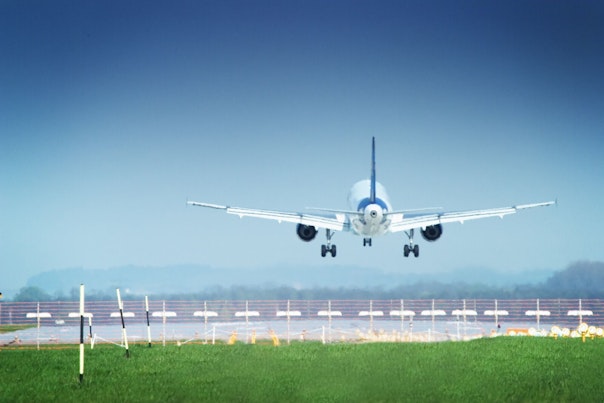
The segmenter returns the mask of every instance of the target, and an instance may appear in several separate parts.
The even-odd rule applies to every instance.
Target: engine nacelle
[[[317,230],[314,226],[310,226],[301,224],[297,224],[297,234],[301,240],[308,242],[312,240],[316,237],[317,231]]]
[[[426,227],[426,228],[421,230],[421,233],[424,239],[431,242],[435,241],[441,237],[443,231],[442,228],[441,224],[437,224],[435,225]]]

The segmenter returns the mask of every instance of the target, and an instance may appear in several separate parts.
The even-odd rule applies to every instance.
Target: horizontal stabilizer
[[[351,215],[356,215],[363,213],[360,211],[333,209],[314,207],[306,207],[307,210],[317,211],[322,212],[337,213]],[[412,212],[427,211],[432,211],[434,212],[441,211],[444,209],[441,207],[428,207],[424,208],[410,209],[403,210],[399,210],[386,213],[389,214],[404,214]]]
[[[362,214],[362,212],[350,210],[332,209],[325,208],[311,207],[306,207],[307,210],[315,211],[319,212],[323,212],[340,214],[355,215]]]
[[[444,207],[426,207],[424,208],[409,209],[403,210],[399,210],[391,212],[388,212],[388,214],[404,214],[413,212],[428,211],[435,211],[433,212],[442,211]]]

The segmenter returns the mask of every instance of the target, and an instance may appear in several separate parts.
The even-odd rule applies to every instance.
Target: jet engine
[[[298,224],[297,227],[297,234],[301,240],[308,242],[314,239],[317,233],[317,229],[313,226],[304,225],[302,224]]]
[[[435,225],[429,226],[424,229],[421,230],[421,233],[424,239],[428,241],[435,241],[441,237],[442,233],[442,228],[441,224],[437,224]]]

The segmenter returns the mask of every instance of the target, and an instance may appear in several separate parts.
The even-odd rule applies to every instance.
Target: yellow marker
[[[237,332],[238,331],[234,330],[231,335],[228,342],[229,345],[234,345],[237,340]]]
[[[280,344],[280,342],[277,336],[273,330],[270,331],[270,336],[273,342],[274,347],[275,346],[279,346]]]
[[[581,336],[583,342],[585,342],[586,336],[589,328],[587,324],[585,323],[581,323],[577,329]]]

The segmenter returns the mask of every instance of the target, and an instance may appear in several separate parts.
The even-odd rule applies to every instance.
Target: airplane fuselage
[[[373,201],[369,196],[371,188],[371,180],[363,180],[354,184],[349,193],[348,198],[349,208],[353,211],[361,212],[363,216],[356,216],[351,219],[351,229],[356,234],[368,238],[385,234],[388,230],[390,223],[385,214],[393,210],[384,186],[377,182],[375,184],[375,197]]]

